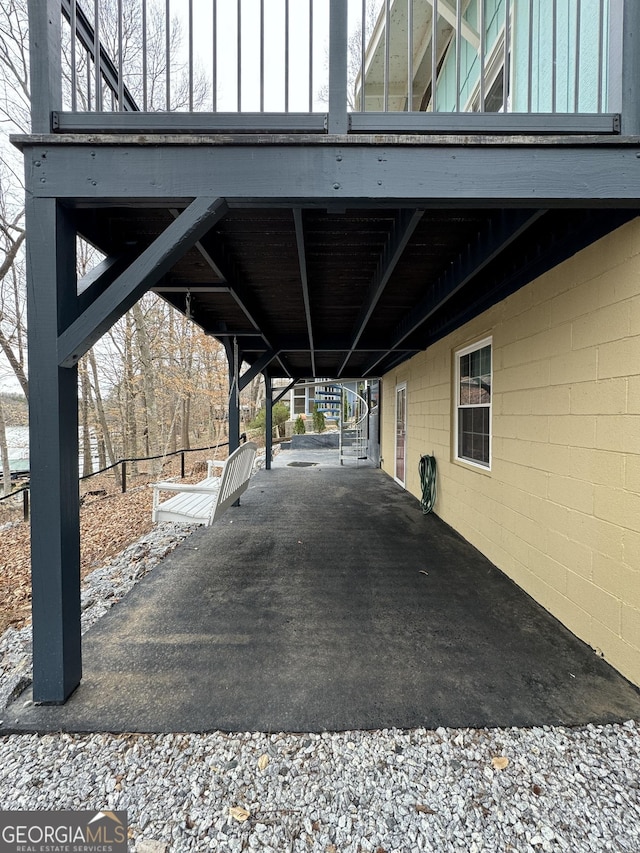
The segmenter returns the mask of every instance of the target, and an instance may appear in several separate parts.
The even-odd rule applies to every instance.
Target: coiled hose
[[[420,457],[419,470],[422,493],[421,504],[422,510],[425,515],[429,513],[433,510],[436,500],[437,493],[436,482],[436,460],[434,456],[424,455]]]

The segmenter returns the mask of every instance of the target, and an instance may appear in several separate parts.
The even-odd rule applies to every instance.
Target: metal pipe
[[[165,99],[165,107],[166,111],[170,111],[171,107],[171,85],[170,81],[171,73],[170,65],[171,61],[170,54],[170,0],[166,0],[165,9],[165,72],[166,76]]]
[[[557,113],[557,0],[553,0],[552,5],[552,113]]]
[[[431,86],[432,112],[437,112],[437,31],[438,9],[438,0],[433,0],[432,7],[432,63]]]
[[[529,0],[529,21],[528,25],[529,29],[528,34],[528,62],[527,85],[527,112],[532,113],[532,100],[533,78],[533,0]]]
[[[90,113],[92,106],[92,96],[91,81],[92,77],[91,72],[91,64],[89,52],[87,50],[86,55],[87,84],[87,108]]]
[[[237,50],[237,112],[241,112],[242,92],[242,81],[241,77],[242,65],[242,25],[241,0],[237,0],[236,7]]]
[[[361,46],[360,69],[360,111],[365,112],[365,87],[366,83],[365,78],[365,70],[366,64],[365,60],[366,54],[366,22],[367,0],[362,0],[361,11]]]
[[[503,88],[503,112],[508,113],[508,102],[510,58],[510,0],[505,0],[505,13],[504,36]]]
[[[313,110],[313,0],[309,0],[309,79],[308,102],[308,110],[311,114]]]
[[[265,80],[264,45],[264,0],[260,0],[260,112],[264,112],[264,84]]]
[[[94,0],[94,62],[95,84],[95,98],[96,112],[102,112],[102,92],[101,69],[100,32],[100,4],[99,0]]]
[[[217,0],[213,0],[212,15],[212,107],[214,114],[217,110]]]
[[[408,78],[408,90],[407,94],[408,102],[407,110],[410,112],[413,111],[413,0],[407,0],[408,10],[408,66],[407,70]]]
[[[142,57],[143,111],[147,113],[148,107],[148,93],[147,70],[147,0],[142,0]]]
[[[457,0],[456,5],[456,31],[455,36],[456,40],[455,51],[455,83],[456,87],[455,108],[456,113],[460,113],[461,99],[461,57],[462,41],[461,37],[462,21],[462,0]]]
[[[580,65],[581,53],[580,49],[581,43],[581,4],[579,1],[576,5],[576,16],[575,59],[574,92],[574,112],[579,112],[580,69]]]
[[[123,76],[124,72],[123,53],[123,17],[122,0],[118,0],[117,8],[118,22],[118,90],[117,95],[118,107],[118,111],[124,111],[124,83]]]
[[[485,16],[485,0],[478,0],[479,4],[479,34],[480,38],[479,51],[480,74],[479,81],[479,112],[485,112],[485,101],[486,95],[485,91],[486,81],[485,75],[486,51]]]
[[[76,4],[77,0],[71,0],[70,23],[71,36],[70,51],[71,73],[71,108],[74,113],[77,109],[77,90],[76,92],[77,82],[76,53],[76,41],[77,37],[76,30]]]
[[[189,111],[193,113],[194,103],[193,98],[194,76],[193,62],[194,58],[193,51],[193,0],[189,0],[188,13],[188,65],[189,87]]]
[[[289,76],[290,72],[289,65],[289,48],[290,30],[289,0],[285,0],[285,80],[285,97],[284,101],[285,107],[285,112],[289,112],[289,85],[290,81]]]
[[[385,0],[385,47],[384,70],[384,103],[383,108],[384,112],[388,112],[389,96],[389,76],[390,54],[390,0]]]
[[[603,80],[604,76],[603,72],[604,58],[604,0],[600,0],[599,7],[598,50],[597,85],[597,112],[600,113],[603,111]]]

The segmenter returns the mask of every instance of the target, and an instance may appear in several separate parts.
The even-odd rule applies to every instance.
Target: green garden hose
[[[437,493],[436,484],[436,460],[434,456],[424,455],[420,457],[419,470],[422,491],[421,506],[424,515],[428,514],[433,510],[436,500]]]

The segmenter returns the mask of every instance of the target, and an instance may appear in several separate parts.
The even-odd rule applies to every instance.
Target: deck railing
[[[623,57],[628,44],[622,22],[640,20],[639,13],[624,8],[637,0],[30,0],[31,28],[42,37],[46,7],[60,6],[59,47],[60,90],[50,112],[52,130],[104,132],[200,131],[325,132],[538,132],[619,133],[625,82],[634,63]],[[42,62],[41,51],[31,59]]]

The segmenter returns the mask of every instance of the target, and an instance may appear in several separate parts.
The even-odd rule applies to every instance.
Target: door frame
[[[395,396],[394,437],[394,480],[405,489],[406,487],[407,455],[407,411],[408,407],[407,382],[396,383]],[[404,395],[404,434],[403,463],[402,480],[398,475],[398,437],[399,439],[398,424],[399,409],[398,405],[399,395],[402,391]]]

